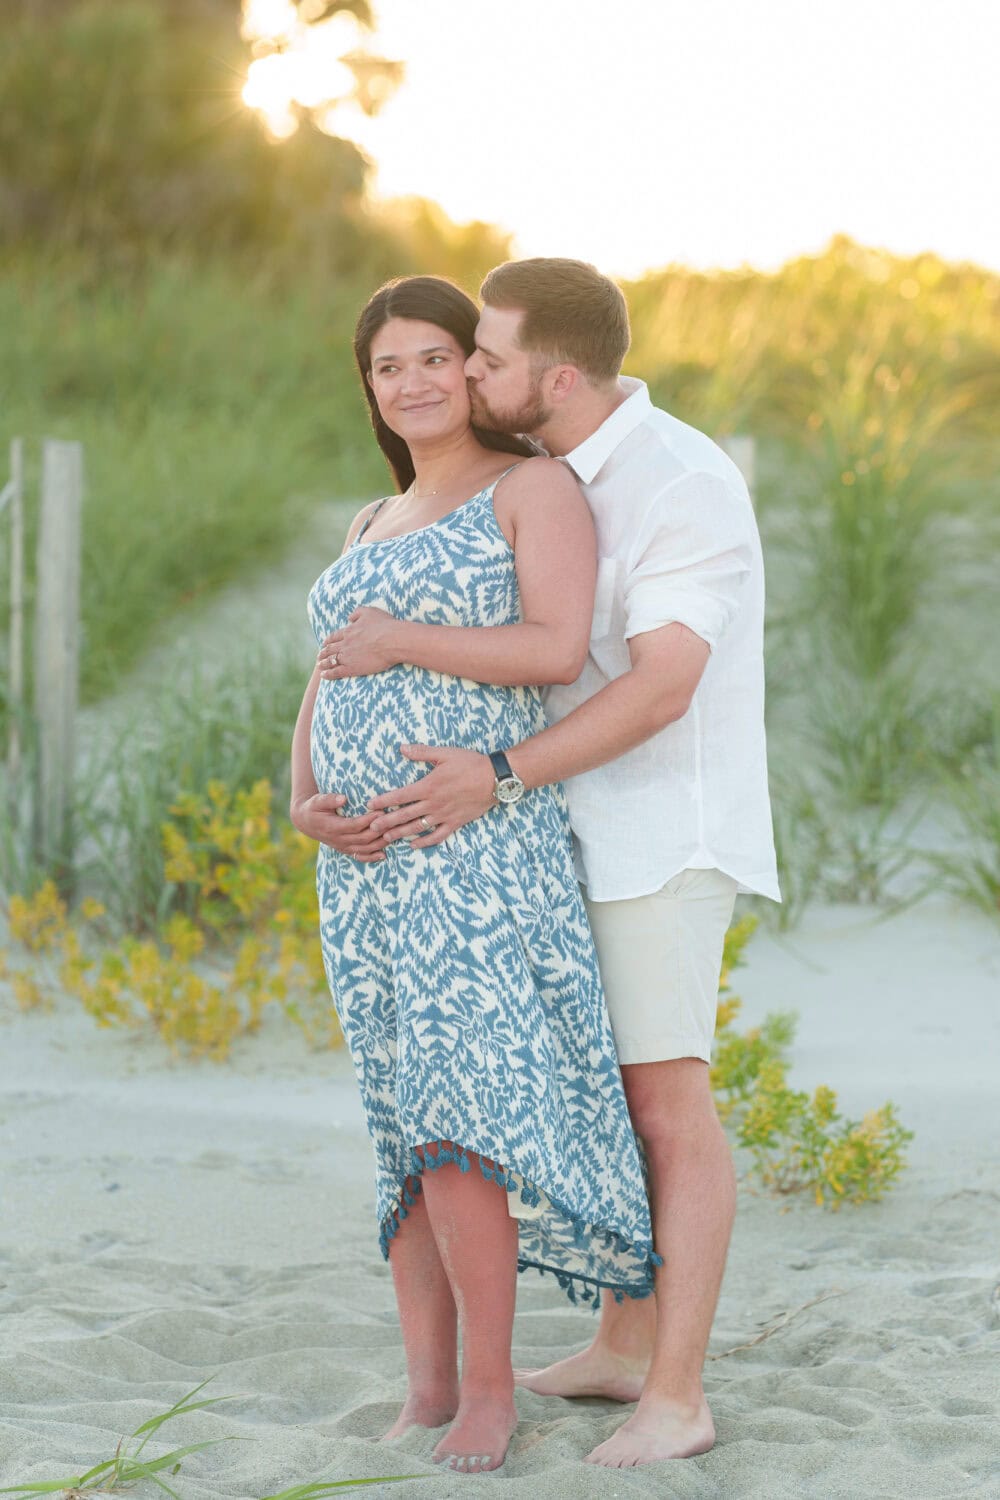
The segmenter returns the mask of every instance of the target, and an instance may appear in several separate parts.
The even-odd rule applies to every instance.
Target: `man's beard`
[[[525,402],[519,407],[511,411],[499,411],[490,407],[480,395],[474,382],[469,382],[469,391],[473,424],[487,430],[509,434],[533,433],[538,431],[550,420],[552,412],[543,405],[540,395],[540,383],[533,385]]]

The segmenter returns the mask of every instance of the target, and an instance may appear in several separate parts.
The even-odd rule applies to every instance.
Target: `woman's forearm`
[[[393,652],[399,662],[498,686],[537,685],[575,682],[586,660],[587,642],[579,640],[579,634],[548,624],[526,622],[512,625],[475,627],[429,625],[397,620],[392,626]]]
[[[316,794],[318,790],[312,768],[311,753],[311,727],[315,702],[320,682],[319,670],[315,669],[306,687],[293,733],[291,757],[291,797],[292,805]]]

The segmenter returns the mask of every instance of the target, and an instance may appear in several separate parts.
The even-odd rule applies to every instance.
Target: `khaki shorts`
[[[586,903],[620,1063],[629,1064],[693,1057],[709,1062],[715,1025],[724,938],[733,914],[738,881],[716,869],[686,869],[653,894],[628,900]]]

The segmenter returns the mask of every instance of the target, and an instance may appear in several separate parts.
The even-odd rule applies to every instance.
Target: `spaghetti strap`
[[[384,497],[372,508],[354,540],[352,546],[357,544],[364,535],[372,521],[384,505],[386,504],[389,497]]]
[[[526,459],[520,459],[502,472],[491,484],[485,493],[492,493],[500,482],[523,463]]]

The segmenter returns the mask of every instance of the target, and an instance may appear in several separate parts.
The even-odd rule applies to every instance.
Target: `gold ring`
[[[436,825],[432,825],[426,816],[422,815],[419,820],[422,827],[428,833],[434,833]]]

